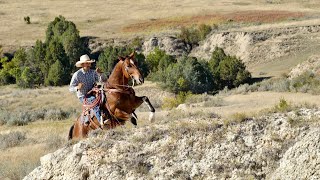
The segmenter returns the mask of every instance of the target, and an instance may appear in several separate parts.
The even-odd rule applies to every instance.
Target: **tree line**
[[[9,59],[5,57],[1,58],[0,65],[0,84],[3,85],[16,83],[19,87],[28,88],[32,88],[40,86],[56,86],[67,85],[70,81],[72,73],[76,71],[75,63],[82,54],[89,53],[89,50],[80,36],[75,24],[71,21],[67,21],[62,15],[54,19],[48,26],[46,32],[46,37],[44,42],[37,40],[34,46],[29,50],[21,48],[15,52],[13,59]],[[137,53],[136,58],[139,67],[144,76],[149,80],[159,82],[163,88],[176,93],[181,92],[203,93],[204,92],[213,93],[225,87],[232,88],[249,81],[251,77],[244,64],[241,60],[234,56],[227,55],[222,48],[216,47],[209,61],[199,59],[185,56],[181,57],[176,57],[168,55],[163,51],[157,48],[145,57],[142,53]],[[114,66],[117,62],[118,56],[124,56],[130,54],[138,45],[139,39],[124,47],[109,46],[105,48],[98,58],[97,66],[101,68],[106,75],[110,74]],[[188,39],[189,34],[193,37],[192,33],[186,33],[185,27],[178,36],[184,39]],[[202,27],[205,31],[208,35],[208,28]]]

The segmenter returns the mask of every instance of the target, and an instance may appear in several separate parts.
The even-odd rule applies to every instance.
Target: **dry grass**
[[[300,12],[278,11],[241,11],[239,12],[230,13],[224,14],[210,14],[191,16],[170,18],[158,19],[151,19],[146,21],[128,25],[122,28],[122,32],[128,33],[129,32],[134,33],[146,31],[159,31],[169,29],[177,29],[184,26],[188,26],[204,24],[210,24],[208,25],[227,23],[227,22],[244,23],[273,23],[291,19],[304,18],[305,14]]]
[[[53,1],[31,0],[27,2],[19,0],[1,0],[0,21],[0,42],[6,49],[12,46],[29,46],[34,44],[37,39],[44,40],[45,35],[45,31],[49,22],[59,15],[62,15],[75,23],[80,31],[81,36],[90,36],[99,37],[103,39],[110,38],[126,38],[148,33],[143,27],[151,26],[157,29],[162,29],[162,25],[168,28],[167,24],[174,27],[196,23],[200,21],[209,23],[216,22],[216,16],[223,16],[220,14],[224,14],[225,18],[237,20],[259,20],[264,19],[264,15],[280,20],[291,17],[300,17],[299,12],[304,13],[317,13],[319,9],[319,3],[308,1],[288,1],[275,4],[262,0],[244,0],[240,1],[236,0],[225,1],[221,0],[203,0],[197,1],[189,0],[179,1],[163,0],[141,1],[124,0],[120,2],[116,0],[100,1],[102,0],[81,0],[77,1],[69,0],[57,0]],[[22,18],[29,16],[31,20],[31,24],[26,24]],[[257,12],[269,12],[256,16],[254,15],[255,10]],[[172,29],[167,29],[166,32],[172,32]],[[123,29],[128,32],[120,31]],[[230,17],[225,16],[226,14]]]

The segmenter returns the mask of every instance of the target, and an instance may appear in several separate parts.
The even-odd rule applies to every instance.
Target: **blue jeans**
[[[97,106],[93,108],[93,110],[95,113],[97,119],[100,123],[100,115],[101,117],[100,108],[98,104]],[[90,104],[91,103],[96,99],[95,96],[89,96],[88,98],[87,96],[87,100]],[[84,98],[85,97],[80,97],[79,99],[82,104],[83,104]]]

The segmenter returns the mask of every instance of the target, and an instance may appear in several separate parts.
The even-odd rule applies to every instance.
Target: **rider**
[[[81,103],[83,103],[85,97],[89,91],[93,88],[95,83],[99,80],[99,77],[101,77],[101,71],[98,67],[95,72],[95,70],[90,69],[91,65],[96,60],[91,60],[87,54],[81,56],[79,61],[74,65],[77,67],[81,67],[81,69],[80,69],[73,74],[70,84],[69,89],[70,92],[76,92],[77,96],[79,99]],[[92,110],[96,113],[95,114],[97,119],[101,124],[101,114],[99,105]],[[95,100],[95,96],[91,95],[86,97],[88,102],[92,102]],[[86,125],[87,124],[89,124],[89,119],[84,117]]]

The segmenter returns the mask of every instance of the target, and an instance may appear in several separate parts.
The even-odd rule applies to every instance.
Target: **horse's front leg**
[[[149,121],[152,122],[154,122],[155,118],[155,110],[151,103],[150,102],[148,98],[149,97],[144,96],[140,97],[136,97],[142,100],[140,104],[137,106],[140,106],[143,101],[148,107],[150,111],[149,117]]]

